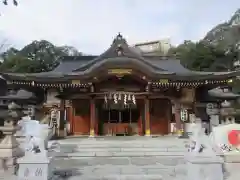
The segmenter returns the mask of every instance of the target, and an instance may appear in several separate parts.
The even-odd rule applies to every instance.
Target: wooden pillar
[[[59,131],[58,136],[60,137],[64,137],[65,135],[65,100],[62,99],[60,102],[60,116],[59,127]]]
[[[181,108],[179,103],[175,102],[174,106],[175,108],[175,115],[176,129],[176,130],[179,135],[182,128],[181,125],[182,124],[181,121],[181,117],[180,112],[181,114]]]
[[[69,108],[69,112],[68,116],[70,125],[70,134],[74,134],[74,115],[73,108],[73,104],[71,103]]]
[[[96,114],[95,101],[94,99],[90,99],[90,137],[94,137],[95,135],[95,127],[96,119],[95,121]]]
[[[150,109],[150,102],[148,101],[150,101],[147,97],[145,100],[145,136],[150,136],[151,135],[150,124],[150,111],[149,113]]]

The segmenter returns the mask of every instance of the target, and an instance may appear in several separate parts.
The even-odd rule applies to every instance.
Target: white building
[[[140,49],[141,52],[145,54],[149,54],[154,55],[154,54],[159,55],[166,55],[171,47],[170,39],[161,39],[163,40],[152,41],[141,43],[135,44],[134,47],[138,49]]]

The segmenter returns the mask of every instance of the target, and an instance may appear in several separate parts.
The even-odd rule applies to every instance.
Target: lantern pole
[[[189,137],[188,132],[186,132],[187,128],[186,127],[186,122],[188,118],[187,114],[187,110],[185,109],[183,110],[182,108],[181,113],[181,120],[183,123],[183,131],[181,135],[180,137],[179,135],[179,138],[184,139],[188,139]]]

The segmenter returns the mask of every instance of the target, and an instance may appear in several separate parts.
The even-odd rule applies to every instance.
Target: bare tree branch
[[[0,44],[0,53],[10,45],[7,43],[9,41],[6,39],[5,39],[1,41]]]
[[[9,5],[9,2],[10,0],[1,0],[4,5]],[[16,0],[11,0],[12,2],[13,5],[17,6],[18,5],[18,1]]]

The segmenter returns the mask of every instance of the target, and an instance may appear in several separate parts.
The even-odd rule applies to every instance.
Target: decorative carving
[[[120,41],[121,40],[124,38],[122,36],[119,32],[116,38],[116,39]]]
[[[43,149],[44,151],[44,146],[43,148],[42,146],[40,150],[40,143],[38,141],[41,139],[37,138],[36,138],[32,136],[28,136],[27,138],[26,136],[26,143],[25,152],[28,153],[30,152],[36,154],[42,152]]]
[[[116,50],[118,56],[122,56],[123,54],[123,49],[121,45],[122,44],[119,44]]]

